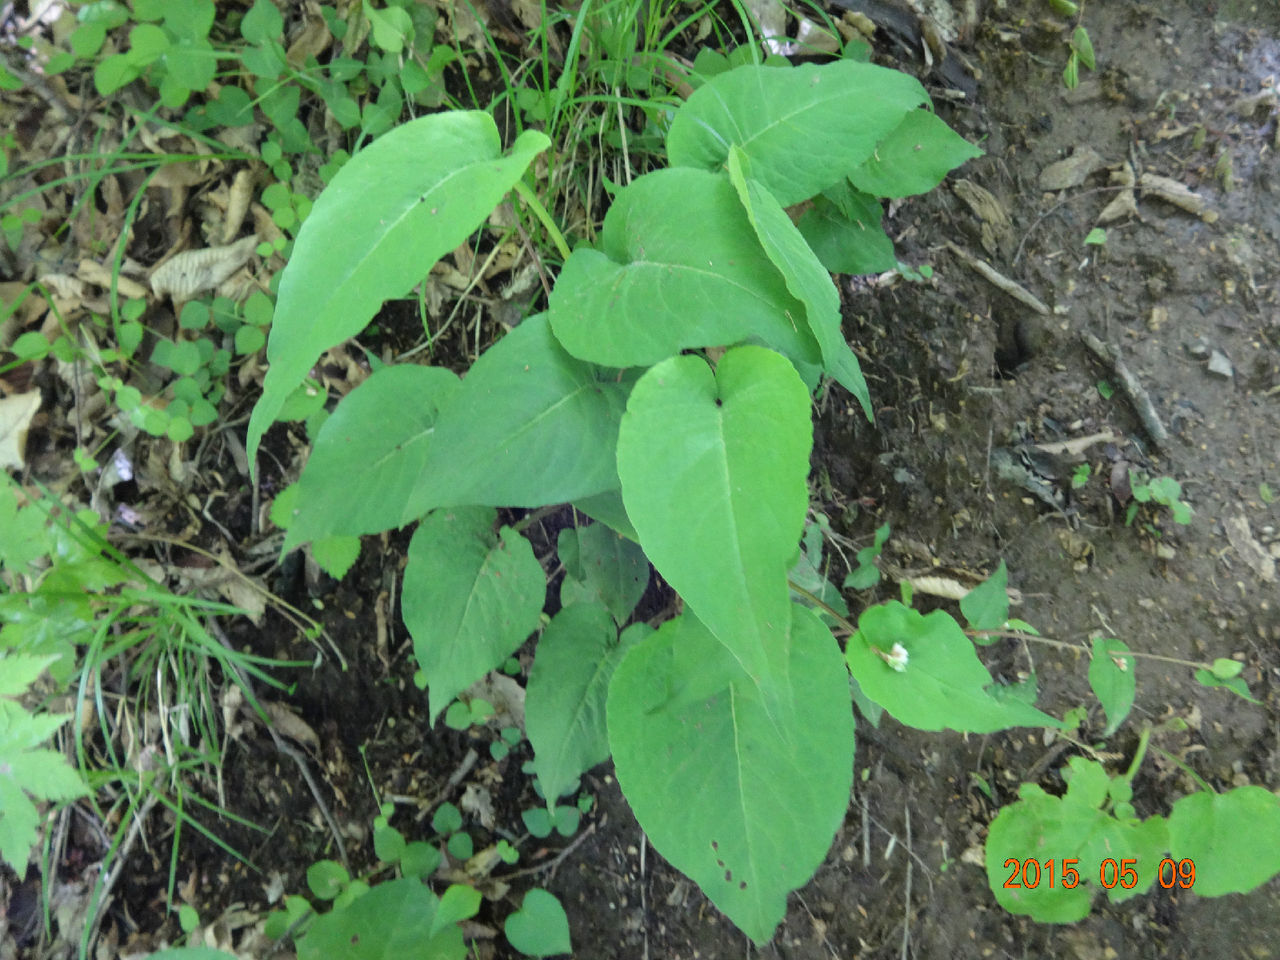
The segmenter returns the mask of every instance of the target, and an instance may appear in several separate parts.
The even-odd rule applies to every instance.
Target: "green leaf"
[[[1089,669],[1089,682],[1105,711],[1108,723],[1100,736],[1109,737],[1115,732],[1131,710],[1134,701],[1136,688],[1136,659],[1123,642],[1117,639],[1096,638],[1093,642],[1092,658]]]
[[[725,176],[687,169],[665,169],[638,178],[618,195],[605,217],[598,250],[580,246],[568,259],[550,297],[550,320],[556,336],[575,357],[612,367],[648,366],[689,348],[731,345],[752,337],[798,360],[813,364],[820,358],[817,345],[804,323],[804,307],[788,293],[785,283],[758,242],[731,183]]]
[[[1148,890],[1156,880],[1159,862],[1170,838],[1163,817],[1120,820],[1098,808],[1106,801],[1110,779],[1099,764],[1076,756],[1064,771],[1069,780],[1068,793],[1062,798],[1049,795],[1035,784],[1023,783],[1019,801],[1004,807],[989,828],[986,846],[986,865],[989,885],[1000,905],[1013,914],[1028,915],[1039,922],[1072,923],[1087,915],[1094,895],[1103,883],[1102,869],[1109,869],[1104,880],[1113,885],[1106,891],[1111,902],[1119,902]],[[1036,860],[1026,884],[1010,876],[1029,859]],[[1071,888],[1063,884],[1063,866],[1069,866],[1077,872],[1076,885]],[[1118,881],[1124,865],[1133,870],[1134,884],[1127,889]],[[1054,884],[1048,882],[1047,861],[1054,863]],[[1114,869],[1104,867],[1107,860],[1113,861]],[[1039,883],[1031,885],[1039,868]]]
[[[280,38],[283,33],[284,24],[282,16],[272,0],[256,0],[242,20],[240,28],[242,36],[252,45]]]
[[[960,601],[960,608],[971,628],[978,630],[997,630],[1002,628],[1008,620],[1009,601],[1007,591],[1007,572],[1005,564],[1002,559],[997,570],[985,581],[969,591]]]
[[[408,843],[400,859],[400,867],[403,874],[407,877],[425,878],[430,876],[439,866],[442,861],[442,856],[436,845],[418,841]]]
[[[594,520],[607,526],[622,536],[638,542],[638,537],[626,513],[619,488],[591,496],[575,499],[573,505],[580,512]]]
[[[412,40],[413,26],[409,13],[403,8],[392,6],[380,10],[373,7],[367,0],[363,1],[363,11],[370,23],[373,42],[387,53],[399,55]]]
[[[433,816],[432,823],[432,828],[437,834],[446,835],[455,832],[461,828],[462,824],[461,814],[457,807],[451,803],[445,802],[440,805]]]
[[[981,151],[956,133],[931,110],[916,109],[908,112],[895,129],[877,145],[872,156],[850,174],[849,178],[855,187],[864,192],[879,197],[898,198],[925,193],[935,188],[951,170],[969,160],[982,155]]]
[[[168,948],[149,955],[148,960],[237,960],[235,955],[207,947],[187,947]]]
[[[1082,26],[1077,26],[1072,35],[1071,46],[1074,52],[1079,58],[1079,62],[1090,70],[1095,69],[1095,59],[1094,50],[1087,29]]]
[[[481,901],[481,892],[470,886],[456,883],[449,886],[442,897],[430,931],[432,937],[444,930],[448,926],[456,924],[473,917],[478,911]]]
[[[266,343],[266,335],[261,328],[247,324],[240,327],[234,335],[234,344],[236,353],[241,356],[246,356],[257,353]]]
[[[0,696],[15,697],[22,695],[57,657],[53,656],[33,656],[23,653],[9,652],[0,659],[3,668],[0,672]],[[30,515],[38,518],[39,512],[35,511]],[[28,507],[21,512],[25,513],[32,508]],[[12,568],[13,564],[6,564]]]
[[[792,604],[786,671],[790,686],[782,709],[772,705],[709,632],[688,613],[663,625],[655,636],[633,646],[613,676],[608,703],[609,736],[618,780],[644,832],[660,854],[695,881],[722,912],[759,945],[768,940],[785,913],[787,893],[806,882],[823,860],[847,807],[852,780],[854,733],[849,687],[836,642],[809,610]]]
[[[318,538],[312,542],[312,553],[316,562],[326,574],[340,581],[359,557],[361,546],[359,536],[342,535]]]
[[[618,440],[618,467],[626,510],[652,563],[757,683],[784,679],[787,660],[785,642],[791,604],[786,577],[808,506],[807,477],[812,434],[807,391],[794,369],[784,358],[760,347],[746,346],[726,351],[715,372],[697,356],[674,357],[651,368],[634,387]]]
[[[548,805],[571,790],[581,774],[609,757],[605,710],[609,682],[628,645],[619,641],[616,624],[606,608],[595,603],[581,603],[561,610],[542,633],[528,681],[525,708],[526,731],[535,753],[535,768]],[[635,631],[627,631],[628,644],[638,637]]]
[[[350,882],[350,877],[346,869],[338,862],[331,860],[319,860],[309,866],[306,873],[308,886],[314,896],[323,900],[333,900]]]
[[[474,844],[469,834],[465,833],[456,833],[449,837],[446,843],[446,848],[449,854],[454,860],[461,861],[470,859],[474,854]]]
[[[508,916],[504,924],[504,932],[512,946],[526,955],[541,957],[572,952],[569,927],[566,914],[558,899],[552,894],[540,888],[533,888],[526,893],[520,910]]]
[[[727,162],[730,147],[737,144],[751,160],[752,174],[785,207],[812,197],[855,169],[874,152],[875,146],[896,128],[908,112],[929,100],[920,82],[903,73],[867,63],[844,60],[817,66],[809,63],[789,70],[747,65],[715,77],[695,91],[674,117],[666,140],[670,165],[716,170]]]
[[[1195,864],[1194,892],[1199,896],[1210,897],[1250,892],[1280,872],[1280,798],[1263,787],[1250,785],[1236,788],[1224,794],[1201,792],[1183,798],[1174,803],[1168,822],[1169,848],[1174,860],[1191,859]]]
[[[1222,680],[1228,680],[1239,675],[1243,671],[1244,663],[1240,661],[1228,658],[1217,658],[1212,665],[1212,672],[1215,678]]]
[[[618,426],[631,382],[570,357],[551,334],[544,314],[528,319],[488,350],[472,367],[450,403],[443,404],[428,451],[427,466],[409,498],[406,514],[417,517],[430,508],[460,504],[535,507],[616,489],[618,483],[614,453]]]
[[[145,67],[164,55],[171,48],[171,40],[162,28],[153,24],[142,23],[134,26],[130,31],[130,51],[126,54],[130,63],[138,67]]]
[[[894,600],[866,609],[858,620],[858,631],[848,642],[846,653],[850,670],[867,696],[903,723],[924,730],[950,729],[971,732],[989,732],[1016,726],[1062,726],[1061,722],[1016,699],[998,700],[986,692],[993,680],[977,657],[974,648],[954,619],[941,610],[924,616]]]
[[[451,111],[418,118],[382,137],[347,162],[321,194],[299,232],[289,264],[283,272],[267,354],[270,366],[249,427],[248,456],[252,464],[262,435],[275,418],[289,393],[301,382],[320,353],[363,330],[385,299],[402,296],[420,281],[436,260],[459,245],[484,219],[549,139],[535,130],[520,134],[507,157],[502,156],[498,131],[492,117],[477,111]]]
[[[436,920],[441,903],[421,881],[415,878],[402,878],[380,884],[342,909],[336,909],[316,918],[298,942],[298,960],[393,960],[464,960],[467,954],[461,930],[456,923],[447,923],[441,929]]]
[[[134,80],[139,76],[141,68],[135,66],[128,54],[113,54],[102,59],[94,68],[94,85],[101,96],[108,96]]]
[[[842,334],[839,295],[830,275],[817,258],[783,208],[751,175],[750,161],[737,145],[730,148],[728,169],[730,178],[757,238],[769,259],[781,274],[789,293],[804,305],[806,322],[819,345],[824,369],[859,401],[868,420],[873,420],[869,392],[857,359]]]
[[[434,511],[421,522],[410,543],[402,597],[402,616],[414,640],[415,654],[429,687],[429,714],[431,724],[454,698],[490,671],[499,668],[537,626],[545,597],[545,576],[529,542],[507,526],[502,528],[500,538],[491,531],[497,512],[487,507],[468,507]]]
[[[1252,703],[1260,703],[1250,693],[1246,682],[1239,676],[1227,679],[1221,679],[1208,670],[1202,668],[1195,670],[1194,677],[1201,685],[1208,687],[1225,687],[1242,698]]]
[[[560,599],[563,608],[578,603],[602,603],[619,624],[625,623],[642,596],[649,582],[649,564],[638,544],[621,536],[602,522],[581,527],[563,529],[557,537],[557,554],[565,569],[565,577],[561,584]]]
[[[440,410],[459,389],[458,377],[447,369],[408,364],[383,368],[371,375],[342,400],[320,430],[309,459],[299,479],[298,509],[284,546],[285,552],[309,540],[340,534],[353,535],[377,533],[405,525],[425,513],[412,505],[413,492],[423,478]]]
[[[847,181],[843,180],[815,199],[812,206],[802,216],[798,226],[800,232],[825,268],[830,272],[856,275],[880,273],[893,269],[897,261],[892,241],[882,228],[883,210],[877,198],[854,190]]]

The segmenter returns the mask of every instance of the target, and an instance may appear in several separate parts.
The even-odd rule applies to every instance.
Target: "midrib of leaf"
[[[434,432],[434,424],[404,440],[393,449],[371,462],[371,467],[380,468],[395,457],[402,455],[412,446],[429,439]]]

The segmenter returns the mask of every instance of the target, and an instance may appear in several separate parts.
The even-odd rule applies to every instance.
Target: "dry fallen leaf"
[[[41,392],[37,390],[1,398],[0,403],[0,469],[22,469],[25,464],[25,444],[30,423],[41,404]]]
[[[252,234],[233,244],[180,253],[156,269],[151,278],[151,287],[156,295],[162,297],[168,294],[176,301],[185,301],[216,288],[229,278],[251,257],[258,242],[257,236]]]

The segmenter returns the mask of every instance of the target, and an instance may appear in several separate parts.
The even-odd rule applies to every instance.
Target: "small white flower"
[[[895,643],[889,653],[884,656],[885,662],[894,670],[898,672],[905,671],[909,658],[908,651],[899,643]]]

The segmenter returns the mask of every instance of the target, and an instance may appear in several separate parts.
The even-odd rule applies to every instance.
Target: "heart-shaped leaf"
[[[537,626],[545,598],[545,577],[528,541],[507,526],[497,536],[491,531],[497,512],[487,506],[436,510],[424,519],[410,542],[403,584],[402,616],[414,640],[414,651],[429,689],[429,715],[431,724],[454,697],[503,663]]]
[[[618,780],[643,830],[661,855],[696,882],[721,911],[759,945],[768,940],[785,912],[787,893],[806,882],[824,858],[848,805],[854,747],[854,727],[847,674],[841,667],[839,646],[811,611],[790,604],[787,696],[767,699],[703,625],[687,612],[632,648],[613,675],[608,702],[609,736]]]
[[[785,677],[790,601],[786,575],[800,537],[808,504],[807,477],[812,434],[808,394],[790,362],[761,347],[745,346],[726,351],[714,373],[701,357],[677,356],[654,366],[635,385],[621,426],[618,444],[618,467],[626,510],[652,563],[757,683],[772,682],[771,672]]]
[[[526,893],[521,909],[507,918],[504,924],[504,931],[510,943],[523,954],[540,957],[568,953],[572,951],[567,917],[558,899],[552,894],[536,887]]]

